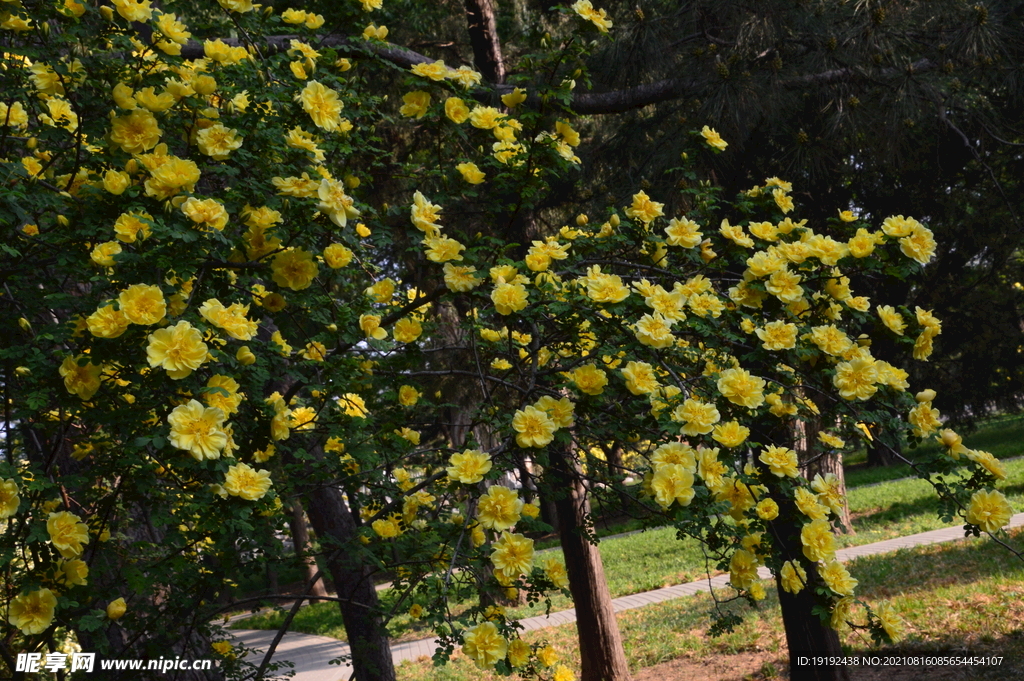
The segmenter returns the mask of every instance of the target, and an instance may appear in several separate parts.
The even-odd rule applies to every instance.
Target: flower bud
[[[580,214],[576,216],[575,222],[576,222],[577,226],[583,227],[589,223],[589,217],[585,214]]]
[[[247,366],[256,362],[256,358],[248,346],[243,346],[236,352],[236,359],[242,364]]]
[[[934,400],[936,396],[936,392],[931,389],[927,389],[920,392],[915,395],[915,399],[919,402],[930,402]]]
[[[119,598],[109,603],[106,609],[107,617],[112,620],[118,620],[124,615],[127,609],[125,600],[123,598]]]

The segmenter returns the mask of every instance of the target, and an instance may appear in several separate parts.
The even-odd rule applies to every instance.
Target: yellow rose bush
[[[756,568],[766,565],[794,597],[809,585],[823,621],[869,627],[881,641],[901,628],[889,610],[855,611],[856,583],[835,560],[834,528],[843,507],[841,483],[826,476],[804,478],[795,444],[795,422],[820,418],[851,430],[865,411],[894,438],[932,438],[942,423],[930,400],[911,397],[908,372],[871,351],[880,338],[916,361],[928,361],[943,324],[926,310],[877,305],[855,295],[859,276],[910,277],[931,259],[936,245],[926,225],[899,215],[874,226],[852,215],[807,225],[789,182],[769,177],[762,189],[727,199],[702,174],[697,160],[729,146],[710,126],[694,134],[677,196],[652,196],[639,187],[614,187],[615,200],[589,198],[564,215],[544,203],[555,182],[570,182],[593,132],[569,107],[577,75],[564,69],[589,48],[574,40],[534,58],[533,70],[566,74],[542,87],[485,86],[472,67],[397,55],[353,5],[328,37],[321,16],[290,8],[279,16],[243,0],[221,0],[213,24],[132,1],[68,12],[64,2],[11,7],[0,71],[0,199],[4,204],[2,352],[10,410],[0,465],[0,554],[5,575],[3,638],[19,649],[42,649],[58,628],[72,632],[84,649],[115,657],[143,657],[155,651],[200,658],[221,635],[212,623],[242,582],[297,563],[275,537],[288,525],[281,508],[293,498],[305,504],[334,584],[368,584],[367,575],[387,571],[442,639],[441,662],[458,646],[481,668],[545,675],[545,648],[520,641],[514,620],[480,605],[453,617],[448,602],[469,597],[539,599],[570,586],[564,566],[535,560],[529,533],[549,529],[533,503],[574,476],[591,475],[683,534],[703,540],[740,595],[755,601],[765,595]],[[940,454],[911,461],[923,477],[945,475],[944,512],[974,531],[998,532],[1009,517],[997,461],[944,433]],[[388,616],[371,587],[342,601],[351,639],[380,640]],[[605,10],[577,2],[572,33],[611,29]],[[371,680],[375,662],[356,653],[354,665]],[[211,31],[231,25],[245,40],[221,40]],[[247,662],[231,659],[225,673],[242,679]],[[840,450],[846,442],[831,434],[817,443]],[[111,626],[132,636],[105,636]]]

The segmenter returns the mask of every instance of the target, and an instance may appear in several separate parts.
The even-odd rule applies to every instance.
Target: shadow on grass
[[[857,594],[867,598],[887,598],[896,594],[911,594],[948,586],[972,583],[982,578],[999,577],[1024,583],[1024,561],[984,535],[964,541],[944,543],[856,559],[847,564],[851,574],[861,582]],[[1024,528],[1015,528],[1008,536],[1003,535],[999,538],[1019,552],[1024,553]]]
[[[945,666],[910,665],[899,667],[871,667],[851,668],[851,681],[1004,681],[1024,679],[1024,627],[1020,627],[1001,637],[981,637],[976,641],[965,642],[961,636],[952,636],[934,639],[924,642],[916,641],[901,645],[882,648],[853,648],[847,651],[848,655],[873,657],[938,656],[985,658],[987,664]]]

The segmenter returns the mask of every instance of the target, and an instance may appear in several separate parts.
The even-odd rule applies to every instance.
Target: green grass
[[[939,503],[932,486],[924,480],[912,479],[891,482],[869,487],[848,489],[848,499],[856,535],[840,537],[841,543],[846,546],[859,545],[936,529],[947,526],[937,515]],[[1024,509],[1024,459],[1005,462],[1008,479],[997,486],[1008,498],[1012,507],[1017,510]]]
[[[977,431],[963,436],[964,445],[972,449],[978,449],[990,452],[997,458],[1002,459],[1024,455],[1024,415],[1019,414],[992,418],[984,422]],[[849,488],[915,475],[913,471],[908,465],[901,464],[886,467],[862,468],[846,471],[846,483]],[[938,452],[938,444],[931,440],[914,449],[907,449],[904,454],[912,459],[924,452]],[[844,456],[844,465],[855,466],[866,462],[866,453],[864,448]]]
[[[673,528],[661,528],[603,541],[599,545],[611,594],[613,598],[703,578],[704,561],[698,544],[693,541],[678,541]],[[937,516],[938,502],[932,487],[924,480],[910,479],[869,486],[853,487],[847,491],[856,534],[839,537],[841,546],[854,546],[935,529],[947,526]],[[1017,419],[975,433],[976,440],[966,438],[969,447],[986,449],[1003,458],[1020,453],[1024,439],[1024,419]],[[292,629],[304,633],[323,635],[345,640],[344,628],[336,603],[317,603],[302,608],[293,622]],[[1024,460],[1006,462],[1008,479],[999,486],[1016,510],[1024,509]],[[390,633],[398,640],[424,637],[430,634],[403,612],[399,614],[389,624]],[[275,629],[282,624],[284,617],[282,609],[256,616],[235,624],[235,628]],[[510,609],[509,615],[519,618],[542,614],[546,605]],[[551,598],[552,611],[573,607],[571,601],[561,594]],[[386,607],[396,596],[385,590],[381,595]],[[470,602],[454,606],[456,613],[471,606]],[[553,547],[543,551],[560,554],[560,549]]]
[[[1004,656],[1004,666],[997,668],[974,667],[971,678],[981,681],[1024,677],[1024,564],[987,538],[934,545],[859,559],[847,564],[853,576],[859,580],[858,597],[873,605],[889,600],[907,622],[907,637],[894,651],[916,654],[945,653]],[[763,669],[786,666],[785,642],[774,588],[770,586],[768,598],[756,611],[745,604],[731,606],[744,620],[734,632],[712,640],[704,633],[710,624],[711,597],[703,594],[625,612],[618,616],[628,662],[633,671],[682,657],[696,666],[712,663],[715,656],[743,653],[756,654]],[[498,681],[497,675],[479,670],[459,654],[447,667],[435,668],[427,659],[402,663],[397,670],[400,681]],[[561,651],[565,663],[579,673],[575,627],[570,625],[527,633],[523,638],[532,643],[546,642]],[[882,654],[864,633],[851,632],[844,635],[844,645],[850,653]],[[1019,546],[1024,543],[1024,530],[1017,529],[1010,540]],[[854,611],[854,621],[864,621],[863,608]]]

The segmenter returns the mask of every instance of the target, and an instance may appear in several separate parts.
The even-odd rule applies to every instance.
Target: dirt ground
[[[780,657],[770,653],[743,653],[731,655],[717,655],[700,660],[681,658],[643,669],[634,675],[634,681],[780,681],[789,679],[787,656]],[[984,678],[1007,680],[1012,677],[984,676],[969,668],[919,667],[850,668],[850,681],[973,681]]]

